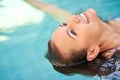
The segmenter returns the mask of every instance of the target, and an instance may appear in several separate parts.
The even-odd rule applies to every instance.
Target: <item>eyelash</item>
[[[72,29],[68,29],[70,30],[67,30],[68,35],[72,38],[75,39],[76,35],[77,36],[76,32]]]
[[[71,29],[67,32],[74,36],[77,36],[77,32],[76,34],[75,30]],[[67,23],[63,23],[59,25],[61,26],[59,27],[67,26]]]
[[[63,23],[59,25],[62,27],[63,26],[67,26],[67,23]]]
[[[72,33],[72,35],[76,36],[78,34],[72,29],[71,28],[70,33]]]

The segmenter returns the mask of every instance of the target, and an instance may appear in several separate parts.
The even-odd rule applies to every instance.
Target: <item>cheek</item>
[[[82,43],[84,43],[89,40],[90,40],[91,37],[92,39],[93,34],[94,36],[97,30],[94,28],[94,25],[80,25],[83,27],[79,27],[77,30],[78,34],[78,39],[81,40]]]
[[[80,24],[76,30],[77,30],[78,36],[79,36],[83,37],[89,33],[89,30],[93,30],[92,29],[93,26],[88,24]]]
[[[83,46],[85,46],[82,44],[86,44],[87,40],[88,41],[87,37],[88,39],[87,35],[88,37],[88,32],[84,30],[80,30],[82,31],[78,32],[78,35],[76,41],[78,45]]]

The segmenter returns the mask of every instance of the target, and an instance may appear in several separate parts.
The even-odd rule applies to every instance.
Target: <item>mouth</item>
[[[84,20],[86,23],[89,23],[89,21],[85,13],[81,13],[80,15]]]

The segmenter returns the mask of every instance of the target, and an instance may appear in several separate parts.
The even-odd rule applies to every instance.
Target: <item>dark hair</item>
[[[46,56],[53,65],[53,68],[57,71],[67,75],[75,74],[78,73],[88,75],[92,75],[99,74],[97,75],[102,76],[109,75],[110,73],[114,73],[116,71],[120,71],[120,65],[119,67],[120,62],[119,64],[120,60],[120,50],[117,50],[113,56],[111,57],[113,58],[107,59],[103,57],[102,57],[101,53],[102,55],[102,51],[97,57],[97,58],[90,62],[86,61],[86,50],[84,49],[80,50],[82,51],[77,51],[71,50],[71,53],[69,54],[69,58],[67,58],[67,60],[64,59],[62,55],[60,55],[60,51],[59,50],[56,46],[57,45],[53,44],[50,40],[48,43],[48,52]]]
[[[55,70],[66,75],[73,75],[77,73],[78,74],[82,74],[89,75],[93,76],[97,74],[99,76],[106,76],[111,74],[112,73],[116,73],[111,75],[113,77],[117,75],[118,75],[120,74],[116,72],[120,71],[120,65],[119,67],[120,63],[120,50],[117,50],[113,56],[109,59],[104,58],[100,55],[95,59],[94,60],[90,62],[86,62],[82,64],[75,66],[64,67],[54,66],[53,67]]]
[[[48,43],[48,51],[46,55],[46,56],[51,63],[55,66],[75,66],[80,64],[86,61],[86,57],[87,53],[86,54],[86,49],[83,49],[79,51],[76,51],[71,49],[70,51],[71,52],[66,54],[70,54],[64,57],[63,56],[63,55],[62,56],[60,51],[56,45],[50,40]],[[63,54],[65,53],[62,53],[62,55]]]

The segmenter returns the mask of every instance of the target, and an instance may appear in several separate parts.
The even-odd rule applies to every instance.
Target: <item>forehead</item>
[[[65,53],[69,51],[69,50],[72,46],[71,45],[73,41],[68,35],[65,29],[61,27],[58,27],[56,31],[53,33],[52,38],[53,39],[51,39],[54,43],[61,51]]]

